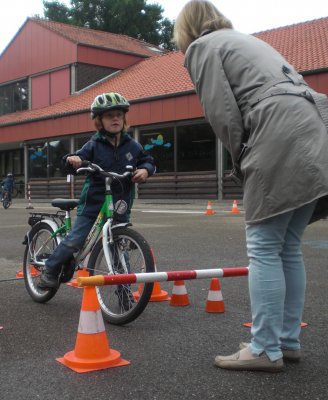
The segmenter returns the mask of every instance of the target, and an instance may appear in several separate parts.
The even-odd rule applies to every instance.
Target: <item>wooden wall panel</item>
[[[40,26],[29,19],[3,54],[0,60],[0,83],[15,80],[47,70],[56,68],[76,62],[76,45],[68,40]]]
[[[143,57],[132,55],[126,54],[122,54],[108,50],[101,49],[93,47],[89,47],[80,45],[78,48],[77,58],[77,62],[89,64],[94,64],[97,59],[96,64],[100,66],[109,67],[117,69],[124,69],[144,59]]]
[[[50,104],[53,104],[70,96],[70,68],[59,70],[51,73],[50,78]]]
[[[195,93],[190,95],[180,96],[170,98],[154,100],[142,103],[132,104],[128,117],[129,124],[132,126],[146,125],[151,124],[169,122],[180,120],[199,118],[203,117],[204,115],[201,105]]]
[[[84,113],[65,117],[45,120],[18,125],[3,127],[0,128],[0,143],[20,142],[42,138],[60,136],[72,134],[77,134],[94,131],[93,123],[88,113]]]
[[[185,120],[204,117],[200,104],[195,94],[190,95],[151,101],[133,104],[128,115],[128,122],[130,126],[135,127],[142,125],[146,125],[171,122],[181,120]],[[5,127],[0,127],[0,143],[31,140],[41,138],[91,132],[95,130],[93,122],[90,117],[89,111],[86,113],[73,115],[69,116],[53,118],[17,125]]]
[[[41,108],[49,105],[50,101],[50,74],[46,74],[32,78],[31,83],[32,91],[31,89],[32,95],[32,101],[31,108],[34,109]]]
[[[319,92],[324,93],[328,95],[328,72],[323,73],[310,75],[306,75],[304,78],[309,85],[311,87],[315,90]]]

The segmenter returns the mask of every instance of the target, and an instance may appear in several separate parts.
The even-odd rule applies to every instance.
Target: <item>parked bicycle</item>
[[[86,172],[91,174],[98,173],[105,177],[105,199],[97,218],[88,236],[82,249],[75,255],[73,268],[71,263],[63,266],[60,276],[60,282],[65,283],[72,279],[75,270],[82,269],[86,262],[89,275],[100,274],[104,275],[149,272],[154,272],[154,262],[150,246],[141,234],[132,229],[130,223],[121,223],[115,224],[115,213],[125,213],[127,205],[124,201],[118,201],[114,206],[111,185],[114,180],[121,180],[132,175],[132,167],[127,167],[127,171],[121,175],[113,172],[106,172],[96,164],[84,160],[77,173]],[[71,211],[79,204],[77,199],[54,199],[51,204],[60,209],[56,213],[30,212],[29,223],[31,229],[27,234],[23,243],[26,244],[23,263],[25,285],[28,292],[34,301],[41,303],[49,301],[57,292],[55,288],[41,289],[38,285],[39,277],[47,259],[71,229],[72,224]],[[97,295],[104,318],[108,322],[119,325],[131,322],[141,314],[147,305],[153,289],[153,283],[147,283],[138,286],[131,284],[97,287]]]
[[[25,185],[23,181],[17,181],[19,182],[15,182],[15,187],[14,185],[13,190],[12,197],[14,198],[18,197],[23,198],[25,194]]]

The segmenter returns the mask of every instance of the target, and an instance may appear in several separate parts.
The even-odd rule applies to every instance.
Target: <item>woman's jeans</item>
[[[247,252],[249,259],[249,283],[252,317],[252,338],[250,350],[254,354],[260,355],[264,351],[272,361],[282,358],[282,349],[296,350],[300,348],[299,338],[301,327],[301,322],[304,303],[306,280],[305,270],[301,248],[301,238],[315,208],[316,201],[309,204],[277,216],[268,219],[261,223],[246,225]]]
[[[58,276],[61,270],[63,264],[71,260],[74,254],[81,249],[93,225],[95,218],[91,218],[83,216],[78,216],[75,221],[73,227],[71,231],[65,238],[56,248],[52,254],[46,262],[47,273],[54,276]]]

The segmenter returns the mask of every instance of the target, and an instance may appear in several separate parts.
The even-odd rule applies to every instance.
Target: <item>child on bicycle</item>
[[[4,195],[6,193],[7,193],[8,199],[11,203],[13,190],[15,185],[13,175],[12,173],[8,173],[6,178],[1,182],[2,194],[1,201],[3,201]]]
[[[91,106],[91,115],[97,131],[85,145],[74,154],[70,154],[64,157],[68,173],[75,173],[77,169],[81,167],[82,161],[86,160],[97,164],[106,171],[111,171],[121,174],[125,172],[127,164],[136,168],[132,177],[122,183],[112,184],[114,205],[117,201],[126,201],[128,210],[122,215],[115,214],[115,221],[128,223],[133,200],[135,183],[144,183],[155,171],[153,158],[145,152],[141,145],[127,134],[127,125],[126,114],[129,110],[130,103],[121,94],[112,92],[97,95]],[[54,251],[47,261],[46,266],[41,275],[39,287],[43,289],[59,287],[59,278],[63,267],[71,264],[74,255],[83,245],[104,201],[105,193],[104,177],[92,175],[86,178],[82,191],[77,211],[77,216],[72,230]]]

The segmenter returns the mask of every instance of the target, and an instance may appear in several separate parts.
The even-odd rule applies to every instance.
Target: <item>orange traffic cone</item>
[[[58,361],[76,372],[81,373],[127,365],[131,363],[121,358],[118,351],[110,349],[98,300],[95,287],[90,286],[84,288],[76,345],[74,350],[66,353],[62,358],[57,358]]]
[[[183,280],[179,280],[181,281],[175,281],[174,284],[170,302],[171,307],[172,306],[186,306],[190,304],[189,299],[185,285]]]
[[[215,213],[213,209],[212,208],[212,202],[210,201],[208,201],[207,209],[206,210],[205,215],[214,215]]]
[[[151,302],[164,301],[168,301],[172,298],[168,295],[168,292],[161,289],[160,283],[158,282],[154,282],[154,284],[152,294],[150,300]]]
[[[211,313],[224,313],[225,309],[225,305],[224,304],[221,290],[220,285],[218,278],[212,278],[208,295],[208,299],[207,299],[205,311]]]
[[[231,213],[240,213],[240,211],[237,206],[237,202],[235,199],[233,202],[232,210],[231,208]]]
[[[87,267],[83,267],[83,268],[78,270],[76,274],[76,277],[71,281],[66,284],[68,285],[76,288],[80,288],[83,289],[83,286],[78,286],[77,281],[78,278],[81,277],[89,277],[89,271],[85,268]]]
[[[167,301],[171,299],[167,292],[161,289],[160,283],[158,282],[154,282],[154,284],[151,296],[149,301],[152,302]],[[143,289],[143,283],[140,283],[138,287],[138,291],[132,293],[134,297],[137,301],[139,299]]]
[[[170,300],[170,298],[167,292],[161,289],[160,283],[158,282],[154,282],[154,284],[151,296],[149,301],[153,302],[166,301]],[[136,300],[138,300],[139,299],[142,292],[143,287],[143,283],[140,283],[138,287],[138,291],[134,292],[133,295]],[[153,257],[155,271],[157,271],[155,258],[153,250],[151,248],[152,259]]]
[[[88,269],[87,271],[87,267],[91,252],[85,258],[83,262],[83,266],[82,269],[78,269],[77,273],[76,271],[76,276],[74,279],[67,283],[67,285],[74,287],[83,289],[83,286],[78,286],[77,281],[78,278],[81,277],[87,277],[90,275]]]
[[[31,276],[37,276],[41,273],[32,265],[30,265]],[[24,270],[22,266],[22,270],[17,272],[16,274],[16,278],[24,278]]]

